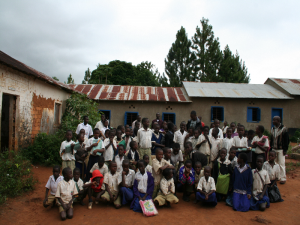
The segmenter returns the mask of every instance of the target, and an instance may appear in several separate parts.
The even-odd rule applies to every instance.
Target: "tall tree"
[[[74,78],[73,80],[71,73],[67,79],[67,84],[74,84]]]
[[[88,82],[91,76],[91,72],[89,68],[85,71],[84,81],[83,79],[82,84],[88,84]]]
[[[212,29],[212,26],[208,24],[209,20],[202,17],[201,24],[201,29],[197,25],[196,32],[192,38],[193,43],[192,48],[194,49],[196,56],[196,60],[194,60],[194,68],[193,75],[196,79],[196,77],[202,81],[214,81],[217,79],[217,75],[219,66],[222,59],[222,53],[220,49],[219,39],[214,37],[214,33]]]
[[[177,31],[175,43],[174,41],[165,60],[165,72],[169,78],[170,86],[175,87],[181,86],[183,80],[195,81],[195,76],[192,76],[193,67],[193,63],[195,59],[195,54],[191,51],[191,47],[192,43],[188,38],[185,28],[181,27],[181,29]]]

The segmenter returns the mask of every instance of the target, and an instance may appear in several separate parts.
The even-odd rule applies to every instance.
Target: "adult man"
[[[101,131],[101,129],[105,127],[104,124],[104,123],[106,119],[106,118],[105,114],[102,114],[101,116],[101,120],[97,122],[96,126],[94,127],[97,128]],[[109,125],[109,120],[107,120],[108,122]]]
[[[137,120],[140,124],[139,127],[140,129],[142,126],[141,120],[141,116],[139,115],[138,115],[136,120],[135,121],[134,120],[132,124],[132,128],[133,130],[135,128],[135,124]]]
[[[186,124],[187,130],[191,127],[195,128],[193,129],[198,129],[202,127],[201,120],[197,117],[196,112],[197,111],[192,111],[190,115],[191,119],[189,120],[188,121],[187,126]]]
[[[283,125],[281,123],[281,119],[278,115],[273,118],[273,123],[274,127],[271,130],[271,139],[270,143],[271,149],[275,151],[277,158],[276,156],[275,162],[279,164],[280,168],[280,175],[279,173],[280,180],[280,184],[285,184],[286,182],[285,158],[286,153],[288,149],[289,143],[288,129]]]
[[[93,136],[93,132],[92,127],[88,124],[89,120],[88,116],[84,116],[83,118],[84,122],[78,125],[77,129],[76,130],[76,134],[79,134],[81,129],[84,129],[85,131],[85,135],[87,138],[91,138]]]
[[[156,121],[159,125],[161,130],[163,122],[160,118],[160,113],[156,113],[156,120],[155,118],[152,122],[151,128],[153,129],[154,128],[154,124]]]

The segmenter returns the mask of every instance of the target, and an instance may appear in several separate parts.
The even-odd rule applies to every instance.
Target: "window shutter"
[[[125,127],[127,123],[127,112],[125,112],[124,125]],[[131,127],[131,124],[128,125]]]
[[[251,122],[252,120],[252,108],[249,108],[248,106],[247,111],[247,122]]]

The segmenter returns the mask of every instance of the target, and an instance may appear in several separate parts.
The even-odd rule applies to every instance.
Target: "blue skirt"
[[[127,205],[125,204],[131,203],[131,202],[133,199],[133,190],[129,188],[123,187],[122,188],[121,186],[120,191],[122,198],[122,205]]]
[[[216,194],[215,192],[208,196],[208,200],[205,200],[205,195],[199,192],[196,193],[196,198],[198,201],[202,201],[203,202],[208,203],[213,206],[216,206],[217,205],[217,201]]]
[[[135,212],[139,212],[141,213],[143,212],[141,207],[139,203],[139,198],[136,198],[134,201],[133,207],[133,211]],[[144,197],[145,193],[143,193],[139,192],[140,196],[140,197]],[[146,200],[150,200],[152,198],[148,196],[147,195]]]
[[[238,211],[245,212],[249,211],[250,207],[250,201],[247,196],[247,194],[239,194],[234,192],[232,198],[232,205],[234,210]]]
[[[250,209],[253,210],[259,210],[259,208],[260,204],[265,203],[267,203],[266,206],[268,209],[270,206],[270,202],[269,198],[265,195],[261,200],[256,200],[252,197],[251,196],[250,203]]]

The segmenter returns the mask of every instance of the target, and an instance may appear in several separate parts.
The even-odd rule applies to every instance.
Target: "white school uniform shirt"
[[[260,139],[258,136],[255,136],[253,139],[251,144],[253,144],[255,142],[260,142],[263,138],[264,137],[263,135]],[[261,154],[266,152],[262,151],[258,146],[257,148],[256,146],[255,151],[256,154]],[[267,137],[263,147],[269,147],[269,141]]]
[[[148,175],[146,171],[145,172],[143,175],[138,171],[135,175],[135,180],[137,180],[138,184],[138,191],[142,193],[146,193],[147,191],[148,179]]]
[[[163,177],[160,182],[160,192],[161,192],[165,195],[166,195],[173,193],[174,195],[175,191],[175,187],[173,178],[169,179],[171,180],[166,180],[165,177]],[[171,184],[171,188],[169,192],[168,189],[168,188]]]
[[[63,176],[59,175],[57,179],[55,180],[54,176],[52,174],[49,178],[47,183],[45,187],[50,190],[50,194],[53,195],[55,195],[57,190],[57,187],[58,183],[62,181],[63,180]]]
[[[206,155],[210,155],[211,151],[210,147],[208,142],[201,144],[200,148],[199,149],[200,152]],[[207,139],[205,137],[202,133],[199,137],[199,143],[200,143],[205,140]],[[208,137],[209,141],[211,141],[211,137],[209,135]]]
[[[130,169],[129,170],[129,171],[127,175],[125,175],[125,184],[129,186],[132,186],[134,183],[135,178],[135,174],[134,170]]]
[[[95,143],[93,143],[94,140],[98,140],[102,138],[95,139],[93,136],[92,138],[88,139],[88,141],[84,144],[86,144],[85,147],[87,148],[91,146],[91,145]],[[102,140],[99,141],[102,142]]]
[[[93,135],[92,127],[88,124],[86,125],[83,124],[85,123],[80,123],[82,124],[79,124],[76,130],[76,134],[79,134],[81,129],[84,129],[85,131],[85,136],[88,138]]]
[[[70,142],[64,141],[61,143],[60,151],[60,155],[63,161],[69,161],[74,160],[75,162],[75,156],[74,156],[76,152],[76,150],[74,150],[74,155],[70,153],[63,153],[62,155],[62,152],[65,148],[67,146],[75,143],[75,142],[71,140]]]
[[[156,158],[152,160],[152,172],[153,170],[152,174],[154,178],[154,182],[156,186],[157,185],[161,183],[160,182],[162,178],[162,174],[160,168],[166,165],[172,166],[171,165],[169,162],[162,158],[160,162],[159,162]]]
[[[237,157],[235,156],[231,161],[230,159],[233,170],[238,163],[237,162]],[[226,159],[230,160],[229,159],[229,153],[226,157]]]
[[[171,159],[172,161],[176,166],[177,162],[181,162],[185,161],[183,159],[183,155],[181,150],[180,149],[178,153],[176,156],[173,152],[173,149],[171,149]]]
[[[228,127],[229,126],[224,127],[223,125],[222,130],[223,134],[226,134]]]
[[[270,181],[272,181],[276,179],[277,177],[278,181],[280,179],[279,174],[280,176],[280,170],[279,163],[278,165],[275,161],[275,165],[272,167],[269,162],[270,161],[265,161],[263,165],[263,169],[267,171],[269,176]]]
[[[73,176],[73,181],[75,182],[75,186],[76,186],[76,182],[80,191],[84,189],[83,188],[84,183],[80,177],[77,182],[75,181]]]
[[[106,149],[105,147],[110,143],[110,139],[108,138],[106,138],[103,142],[104,153],[104,157],[105,161],[112,161],[114,156],[114,150],[112,146],[111,145]],[[117,147],[117,145],[115,140],[113,140],[113,144],[116,149]]]
[[[145,171],[151,173],[152,174],[153,169],[151,165],[148,164],[145,168]]]
[[[112,172],[109,172],[105,174],[103,184],[104,184],[107,184],[109,189],[110,189],[110,191],[118,192],[119,190],[119,185],[122,181],[122,177],[120,173],[116,172],[113,176],[111,173]],[[105,185],[104,185],[104,189],[103,189],[103,185],[102,186],[102,190],[104,190],[105,190]]]
[[[151,137],[152,139],[152,130],[149,128],[148,127],[146,131],[143,127],[139,129],[137,133],[137,142],[139,143],[139,147],[142,148],[151,148],[152,146]]]
[[[210,157],[213,162],[214,158],[215,160],[217,156],[219,151],[222,147],[222,139],[218,138],[216,139],[213,137],[210,138],[211,148],[211,152]]]
[[[174,143],[176,143],[180,144],[180,150],[183,151],[184,151],[184,140],[187,134],[189,134],[185,131],[184,130],[183,135],[180,130],[179,130],[175,132],[174,135],[174,140],[173,138]]]
[[[233,141],[232,146],[243,147],[248,148],[248,139],[245,137],[240,138],[239,136],[235,136],[234,138],[233,136]]]
[[[253,194],[255,197],[258,193],[262,193],[263,191],[264,185],[269,184],[271,183],[269,177],[268,173],[267,171],[263,169],[259,171],[255,169],[252,170],[253,180]],[[261,178],[259,177],[261,176]],[[260,173],[260,176],[259,175]]]
[[[226,137],[225,139],[224,137],[222,144],[222,148],[226,148],[227,150],[227,156],[229,153],[230,149],[233,145],[233,138],[230,138],[230,139]]]
[[[57,198],[61,198],[61,199],[65,204],[69,204],[69,203],[71,200],[73,195],[77,195],[78,193],[75,183],[72,179],[67,182],[68,181],[63,180],[57,184],[57,190],[55,196]]]
[[[197,139],[195,136],[193,136],[188,139],[192,144],[192,146],[193,150],[199,151],[198,150],[198,148],[197,150],[196,145],[200,143],[199,140],[200,142],[200,134]]]
[[[119,173],[123,171],[122,164],[122,163],[124,160],[125,156],[122,157],[122,160],[119,155],[116,155],[115,158],[114,162],[115,161],[117,165],[117,172],[119,172]]]
[[[98,121],[95,127],[96,128],[98,128],[101,132],[101,129],[105,127],[101,120],[99,121]],[[109,125],[109,120],[107,120],[108,122]],[[103,134],[104,136],[104,133]]]
[[[99,164],[97,163],[95,163],[92,168],[91,167],[90,173],[93,173],[94,170],[99,170],[100,172],[103,176],[107,173],[108,173],[108,168],[106,164],[104,163],[102,167],[100,168],[99,169]]]
[[[206,181],[205,176],[204,176],[200,178],[197,188],[198,190],[202,190],[204,192],[209,193],[209,192],[214,190],[215,192],[216,190],[215,183],[213,178],[211,177],[208,178],[208,181]]]
[[[223,137],[223,132],[221,128],[217,128],[219,129],[218,138],[223,139],[224,135]],[[209,136],[213,137],[212,136],[212,130],[215,128],[211,128],[209,132]]]

